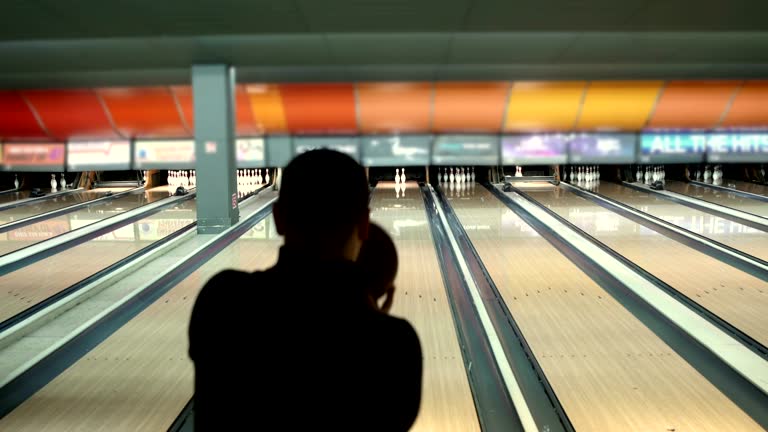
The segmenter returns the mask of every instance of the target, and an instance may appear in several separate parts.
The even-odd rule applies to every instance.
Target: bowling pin
[[[18,189],[20,184],[18,179],[17,174],[14,174],[14,185],[15,189]]]
[[[712,176],[709,165],[705,166],[704,176],[704,180],[705,182],[710,180]]]
[[[60,176],[60,187],[62,190],[66,189],[66,182],[64,174],[65,173],[61,173]]]
[[[636,174],[636,178],[635,181],[637,182],[641,182],[643,178],[642,169],[640,165],[638,165]]]
[[[454,176],[453,167],[451,167],[450,170],[449,178],[449,182],[452,183],[454,182]]]
[[[54,190],[54,193],[57,189],[57,182],[55,178],[55,174],[51,174],[51,179],[50,184],[53,192]]]
[[[267,184],[271,183],[270,182],[270,170],[268,169],[266,169],[266,175],[265,179]]]
[[[400,183],[400,179],[399,168],[396,168],[395,181],[396,184],[398,184]]]
[[[471,175],[471,180],[474,184],[475,180],[475,168],[473,165]]]

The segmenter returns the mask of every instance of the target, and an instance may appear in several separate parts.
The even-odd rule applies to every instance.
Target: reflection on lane
[[[159,212],[142,220],[132,223],[108,233],[95,240],[78,245],[44,259],[34,264],[0,277],[0,286],[5,287],[0,294],[0,322],[76,283],[85,278],[125,258],[180,228],[196,220],[196,201],[191,199]]]
[[[104,202],[100,202],[69,213],[11,230],[0,235],[0,256],[42,241],[47,240],[61,234],[87,226],[102,220],[159,200],[169,196],[162,187],[162,190],[155,189],[141,193],[131,194]],[[119,230],[123,236],[125,230]]]
[[[742,196],[732,192],[700,186],[694,184],[675,181],[668,181],[665,186],[666,190],[716,204],[731,208],[763,217],[768,217],[768,203]]]
[[[31,192],[27,190],[22,190],[24,191],[12,192],[0,195],[0,205],[10,203],[19,200],[29,198]]]
[[[555,188],[558,192],[533,192],[529,195],[598,240],[679,291],[695,302],[714,313],[762,344],[768,345],[768,317],[765,313],[768,307],[768,283],[654,231],[649,231],[639,224],[562,188]],[[594,219],[583,216],[583,212],[592,215]]]
[[[752,255],[764,260],[768,260],[768,233],[689,207],[674,202],[650,192],[641,191],[613,183],[603,182],[596,188],[595,192],[599,193],[668,222]]]
[[[117,193],[130,189],[128,188],[104,188],[80,192],[76,192],[58,196],[36,202],[31,204],[4,210],[0,210],[0,225],[37,215],[60,209],[106,196],[108,192]]]

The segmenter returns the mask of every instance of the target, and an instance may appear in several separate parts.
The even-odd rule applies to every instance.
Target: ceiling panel
[[[345,34],[328,34],[326,38],[334,63],[340,64],[431,64],[445,61],[451,35],[446,33],[424,34],[410,34],[367,34],[363,35]]]
[[[451,31],[460,29],[472,0],[368,0],[364,1],[352,0],[298,0],[304,18],[311,32],[376,32]]]
[[[45,131],[43,130],[35,116],[20,93],[16,91],[0,91],[0,138],[5,140],[14,139],[44,140],[49,138]]]
[[[747,81],[735,97],[733,102],[726,116],[721,124],[722,127],[731,128],[750,128],[754,127],[763,128],[768,127],[768,80],[760,80],[758,81]]]
[[[663,81],[596,81],[589,84],[580,113],[576,128],[582,130],[611,131],[623,130],[632,131],[641,129],[646,123],[659,95],[663,84]]]
[[[359,116],[359,129],[364,133],[398,133],[421,132],[430,130],[431,111],[433,92],[433,84],[429,82],[423,83],[358,83],[357,88],[357,105]]]
[[[706,129],[715,127],[724,113],[729,102],[741,85],[742,81],[674,81],[666,83],[651,116],[647,128],[695,128]]]
[[[192,131],[188,130],[182,122],[181,111],[169,87],[125,87],[123,88],[105,88],[97,89],[97,92],[104,102],[117,128],[123,136],[132,138],[137,137],[145,138],[162,137],[186,137],[192,135]]]
[[[274,84],[247,84],[245,88],[251,104],[251,111],[253,115],[257,131],[264,134],[276,134],[288,132],[282,98],[280,91],[279,86]]]
[[[110,139],[120,138],[111,123],[101,102],[94,91],[90,89],[73,89],[71,90],[31,90],[22,92],[24,96],[34,108],[48,131],[54,138],[58,140],[99,138]]]
[[[513,1],[502,0],[476,0],[466,22],[464,31],[501,31],[513,29],[521,31],[538,30],[582,31],[587,30],[599,31],[623,29],[623,25],[647,0],[624,0],[620,1],[608,0],[520,0]]]
[[[520,63],[548,63],[553,61],[569,46],[575,35],[571,33],[547,33],[543,34],[527,33],[456,33],[452,42],[449,62],[456,64],[491,64]]]
[[[515,132],[570,131],[574,126],[587,83],[583,81],[567,81],[565,82],[516,82],[512,84],[504,127],[504,131]]]
[[[441,82],[435,84],[435,93],[432,123],[432,130],[436,132],[497,132],[501,130],[504,113],[511,83],[507,82]]]
[[[355,101],[353,85],[348,83],[338,84],[283,84],[279,86],[285,112],[287,128],[292,132],[302,134],[356,133],[357,129],[355,110]]]

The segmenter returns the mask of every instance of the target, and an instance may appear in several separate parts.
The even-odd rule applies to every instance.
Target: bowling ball
[[[502,188],[504,192],[511,192],[513,191],[511,183],[504,183],[503,188]]]
[[[176,190],[174,195],[177,196],[183,196],[187,194],[188,194],[188,192],[183,186],[179,186]]]

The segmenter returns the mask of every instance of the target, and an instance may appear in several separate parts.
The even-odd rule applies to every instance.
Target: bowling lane
[[[768,289],[768,283],[730,266],[695,249],[682,244],[602,207],[563,188],[553,187],[548,191],[530,191],[526,193],[587,233],[676,289],[697,303],[713,312],[764,345],[768,345]]]
[[[22,190],[22,191],[12,192],[5,194],[0,195],[0,205],[9,203],[23,199],[30,198],[30,190]]]
[[[229,268],[253,271],[269,267],[275,263],[281,242],[270,216],[215,256],[73,365],[0,421],[0,430],[29,431],[91,431],[95,430],[124,431],[164,431],[169,427],[193,395],[193,365],[188,355],[188,341],[187,332],[193,303],[206,280],[220,271]],[[251,209],[256,209],[269,198],[274,196],[273,192],[259,194]]]
[[[735,189],[739,191],[747,192],[764,196],[768,196],[768,186],[754,183],[736,180],[727,179],[723,181],[723,185],[727,187]]]
[[[196,200],[192,199],[177,204],[136,222],[124,226],[95,239],[68,249],[31,265],[0,277],[0,321],[5,320],[83,279],[111,265],[195,221],[196,217]]]
[[[405,188],[396,188],[395,183],[378,183],[371,205],[371,219],[381,225],[394,239],[399,255],[399,267],[396,282],[396,293],[391,314],[407,319],[415,327],[421,342],[423,354],[423,383],[421,409],[412,431],[431,431],[460,432],[480,430],[471,392],[463,362],[454,324],[420,190],[416,183],[408,182]]]
[[[623,203],[676,225],[757,257],[764,260],[768,260],[768,232],[761,231],[727,219],[671,201],[651,192],[641,191],[614,183],[604,182],[594,186],[591,190]]]
[[[96,203],[69,213],[48,219],[12,230],[0,236],[0,255],[6,254],[70,231],[87,226],[99,221],[156,201],[169,196],[166,186],[156,188],[138,193],[129,194],[115,199]]]
[[[756,423],[612,297],[513,212],[483,187],[477,187],[472,195],[449,200],[535,355],[576,430],[698,431],[761,430]]]
[[[18,220],[56,210],[73,205],[104,197],[108,192],[117,193],[131,188],[100,188],[86,191],[69,193],[38,201],[34,203],[4,210],[0,210],[0,226]]]
[[[674,181],[668,181],[665,185],[666,190],[687,196],[749,213],[766,218],[768,218],[768,205],[764,202],[739,195],[735,193],[726,191],[719,189],[705,187],[689,183]]]

